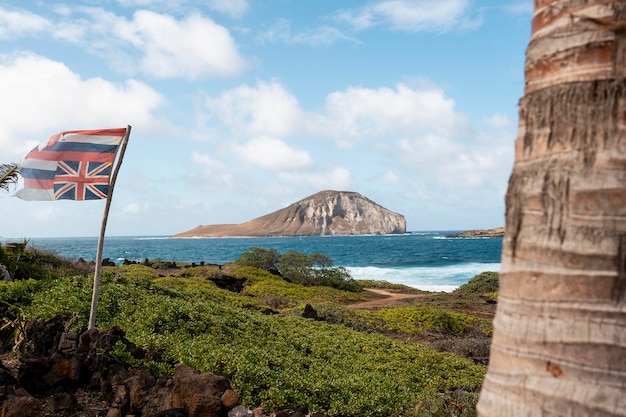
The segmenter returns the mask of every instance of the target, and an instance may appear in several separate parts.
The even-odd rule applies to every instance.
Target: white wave
[[[450,292],[467,282],[476,275],[486,271],[492,271],[499,272],[501,263],[469,263],[456,265],[439,267],[415,267],[399,269],[371,267],[346,267],[354,279],[373,280],[387,281],[387,282],[405,285],[422,290],[436,292]]]

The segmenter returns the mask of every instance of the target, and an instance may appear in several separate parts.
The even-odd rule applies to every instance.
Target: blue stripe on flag
[[[64,152],[83,152],[106,153],[115,153],[117,149],[117,145],[96,144],[92,143],[70,142],[58,142],[51,146],[44,148],[45,151]]]
[[[31,178],[47,180],[53,180],[56,175],[56,171],[38,169],[28,168],[22,167],[20,170],[20,174],[25,178]]]

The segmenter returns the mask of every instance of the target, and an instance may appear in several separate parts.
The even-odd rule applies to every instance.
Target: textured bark
[[[489,367],[478,406],[479,416],[626,416],[626,233],[626,1],[536,0],[531,35],[526,55],[526,90],[520,104],[516,157],[506,197],[506,227],[500,276],[500,291]]]

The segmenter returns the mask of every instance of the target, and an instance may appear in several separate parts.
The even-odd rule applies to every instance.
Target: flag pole
[[[98,243],[95,264],[94,280],[91,307],[88,330],[95,329],[96,315],[100,282],[100,278],[102,266],[102,252],[104,240],[106,225],[114,187],[118,172],[122,162],[131,130],[131,126],[127,125],[126,133],[122,140],[119,156],[118,160],[111,177],[108,188],[108,193],[105,206]]]

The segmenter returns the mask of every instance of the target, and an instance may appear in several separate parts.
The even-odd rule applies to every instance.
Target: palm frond
[[[7,164],[0,164],[0,190],[8,191],[11,184],[15,185],[17,183],[20,174],[19,169],[19,165],[16,163],[9,163]]]

